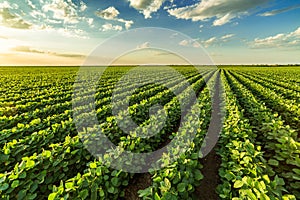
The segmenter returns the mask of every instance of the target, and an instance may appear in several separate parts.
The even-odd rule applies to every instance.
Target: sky
[[[169,64],[181,64],[179,57],[171,53],[174,48],[189,52],[193,51],[196,59],[198,52],[207,54],[214,64],[300,64],[300,0],[192,0],[188,1],[180,0],[100,0],[96,1],[74,0],[0,0],[0,65],[83,65],[96,49],[102,48],[102,55],[98,57],[96,62],[100,65],[107,62],[105,58],[113,59],[118,64],[145,64],[150,62]],[[125,35],[146,27],[154,27],[168,29],[165,33],[154,31],[149,34],[140,34],[134,42],[126,39]],[[169,43],[173,44],[164,50],[155,49],[156,45],[152,43],[153,38],[160,45]],[[127,50],[127,54],[118,55],[114,53],[106,55],[106,48],[110,43],[109,52],[120,52],[119,49]],[[188,37],[181,37],[183,40],[173,39],[174,32]],[[166,33],[171,33],[167,39]],[[116,37],[118,42],[112,41]]]

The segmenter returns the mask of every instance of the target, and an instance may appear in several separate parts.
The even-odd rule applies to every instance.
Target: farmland
[[[81,96],[74,96],[74,85],[79,67],[0,67],[0,78],[0,199],[7,199],[156,199],[259,199],[300,199],[300,72],[300,67],[223,67],[212,70],[204,68],[201,74],[193,67],[181,67],[177,66],[173,68],[181,74],[196,94],[196,101],[191,113],[181,113],[181,105],[189,91],[181,79],[168,73],[163,67],[146,67],[142,72],[137,72],[136,76],[143,80],[149,79],[149,83],[134,89],[135,80],[116,92],[121,99],[130,94],[128,110],[133,121],[138,125],[133,132],[143,132],[143,127],[158,119],[155,115],[149,114],[149,109],[156,104],[162,105],[167,117],[161,129],[156,135],[146,138],[125,134],[118,124],[118,119],[124,117],[122,109],[117,116],[113,115],[112,98],[115,87],[122,77],[134,67],[109,67],[103,73],[93,96],[95,100],[95,111],[99,125],[83,132],[92,132],[100,128],[110,141],[125,150],[140,153],[152,152],[168,144],[178,135],[187,135],[192,128],[196,127],[193,141],[187,141],[190,148],[173,163],[159,170],[150,170],[146,173],[133,173],[107,166],[104,160],[95,158],[81,139],[78,128],[75,123],[74,111],[84,116],[84,106],[74,109],[74,99],[83,102],[92,92],[82,91]],[[209,126],[213,108],[210,95],[222,96],[225,116],[223,126],[217,144],[207,157],[202,158],[199,152]],[[211,93],[206,85],[222,83],[217,93]],[[164,154],[158,162],[168,163],[170,158]],[[158,84],[162,76],[168,87]],[[129,162],[140,162],[133,159]],[[179,94],[174,95],[173,90]]]

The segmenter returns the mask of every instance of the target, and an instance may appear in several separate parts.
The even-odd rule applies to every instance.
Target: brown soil
[[[200,200],[215,200],[219,199],[218,195],[215,190],[220,182],[218,171],[219,168],[221,163],[220,157],[216,154],[215,150],[212,150],[205,158],[201,160],[201,161],[204,166],[202,170],[201,171],[204,176],[204,177],[201,181],[201,186],[197,187],[194,194],[195,194],[195,199]]]
[[[151,175],[148,173],[144,173],[142,174],[135,174],[134,178],[131,181],[125,190],[125,195],[124,199],[127,200],[139,200],[138,193],[139,190],[145,189],[150,186],[151,186],[152,182]]]
[[[210,151],[207,156],[200,160],[203,165],[203,169],[201,171],[204,177],[200,182],[200,186],[196,188],[194,195],[196,195],[194,199],[201,200],[215,200],[219,199],[217,192],[216,194],[216,189],[220,182],[220,178],[218,174],[218,171],[220,167],[221,161],[220,157],[216,153],[215,149],[217,144],[216,143],[218,140],[218,134],[215,134],[220,131],[222,127],[221,114],[221,110],[219,105],[221,104],[220,93],[220,73],[218,73],[216,82],[215,86],[215,91],[213,104],[213,108],[214,112],[212,114],[212,118],[210,124],[210,132],[208,132],[208,136],[210,139],[206,141],[208,146],[214,146],[215,148],[211,150],[211,152],[209,148],[205,148],[201,151],[204,153]]]

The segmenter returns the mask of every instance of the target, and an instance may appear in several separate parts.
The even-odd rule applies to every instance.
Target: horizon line
[[[300,63],[294,64],[270,64],[263,63],[259,64],[215,64],[217,65],[207,64],[192,65],[184,64],[148,64],[150,65],[144,64],[141,65],[137,64],[124,64],[106,65],[0,65],[0,67],[113,67],[132,66],[242,66],[240,65],[249,66],[300,66]]]

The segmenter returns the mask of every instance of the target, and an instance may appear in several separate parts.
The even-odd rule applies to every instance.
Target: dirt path
[[[151,186],[152,182],[151,175],[148,173],[144,173],[142,174],[135,174],[134,178],[132,179],[128,186],[125,190],[125,195],[124,200],[140,200],[140,198],[138,196],[138,191],[144,189],[148,188],[147,187]]]
[[[215,200],[219,199],[218,195],[215,190],[220,182],[220,181],[218,173],[219,166],[220,168],[221,161],[219,157],[216,153],[214,149],[202,160],[202,164],[204,165],[203,169],[201,169],[201,171],[204,176],[205,177],[201,180],[201,184],[200,186],[196,188],[195,195],[195,199],[200,200]]]
[[[206,141],[206,147],[213,147],[213,149],[209,148],[205,148],[201,150],[203,154],[209,153],[200,161],[204,167],[200,170],[204,176],[203,180],[201,180],[200,187],[196,188],[195,195],[195,199],[200,200],[212,200],[219,199],[217,192],[216,194],[216,189],[219,183],[220,183],[220,179],[218,173],[219,168],[221,163],[221,159],[216,153],[215,149],[218,141],[219,133],[222,128],[221,111],[220,104],[221,106],[220,90],[220,86],[221,82],[220,77],[220,73],[218,73],[216,83],[214,87],[215,91],[213,103],[213,108],[214,112],[212,114],[212,118],[210,124],[210,129],[207,135],[210,139]]]

